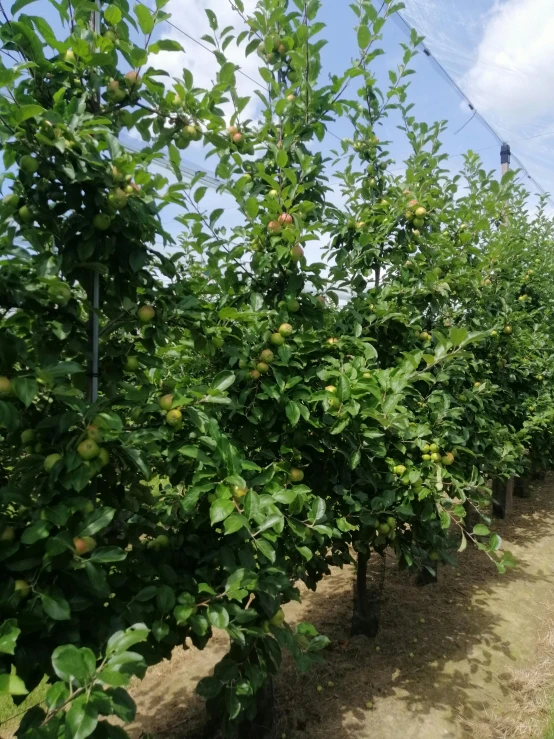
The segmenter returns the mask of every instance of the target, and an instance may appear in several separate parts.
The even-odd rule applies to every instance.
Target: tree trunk
[[[432,568],[435,570],[434,574],[425,566],[418,574],[416,582],[420,586],[424,586],[437,583],[438,581],[437,564]]]
[[[368,589],[367,574],[369,559],[369,554],[358,552],[356,579],[354,590],[354,604],[351,631],[351,636],[360,635],[375,637],[378,633],[380,617],[382,591],[384,586],[385,570],[385,554],[381,555],[380,564],[380,581],[373,587]]]

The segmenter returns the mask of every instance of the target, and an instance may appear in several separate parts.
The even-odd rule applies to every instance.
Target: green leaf
[[[15,645],[18,637],[21,632],[17,625],[17,621],[14,619],[9,619],[0,624],[0,653],[15,655],[14,654]]]
[[[248,519],[244,516],[238,512],[234,512],[225,520],[224,524],[225,536],[233,533],[248,525]]]
[[[63,620],[69,620],[71,616],[69,604],[62,596],[57,595],[53,596],[42,593],[40,595],[42,606],[45,612],[51,619],[60,621]]]
[[[85,648],[79,648],[74,645],[63,645],[55,649],[52,654],[52,665],[57,676],[66,682],[73,680],[83,683],[89,680],[94,676],[96,669],[96,658],[92,650]]]
[[[34,117],[46,112],[44,108],[40,105],[36,104],[30,104],[26,105],[23,105],[17,108],[14,116],[18,123],[22,123],[27,120]]]
[[[135,624],[124,631],[119,631],[113,634],[108,641],[106,654],[109,655],[127,651],[132,645],[146,641],[149,631],[145,624]]]
[[[34,523],[24,531],[21,537],[22,542],[27,545],[31,545],[40,540],[48,537],[52,525],[46,521],[41,520]]]
[[[121,548],[113,546],[109,546],[105,547],[100,547],[94,550],[88,560],[97,563],[110,563],[122,561],[127,558],[127,552],[123,551]]]
[[[258,213],[259,209],[259,203],[257,199],[253,197],[247,199],[245,207],[247,215],[252,219],[255,219]]]
[[[24,7],[34,2],[36,2],[36,0],[16,0],[16,1],[11,7],[11,15],[15,17],[16,13]]]
[[[112,4],[106,7],[103,12],[104,19],[108,24],[112,25],[116,25],[120,22],[122,18],[122,14],[120,9],[116,5]]]
[[[28,692],[22,679],[14,674],[0,674],[0,695],[4,694],[20,696],[27,695]]]
[[[349,380],[347,376],[343,374],[341,374],[338,380],[337,389],[337,395],[340,401],[343,402],[347,401],[350,397],[351,393],[351,389]]]
[[[154,43],[149,46],[149,52],[155,54],[161,51],[177,51],[184,52],[184,49],[180,43],[175,40],[169,39],[160,39]]]
[[[69,690],[65,682],[55,682],[48,690],[45,699],[48,708],[53,709],[59,709],[64,705],[69,697]]]
[[[107,507],[99,508],[87,515],[83,523],[83,527],[77,536],[91,536],[104,529],[110,524],[115,514],[115,509]]]
[[[456,347],[460,346],[466,339],[468,337],[468,333],[467,329],[463,328],[451,328],[449,335],[450,340],[453,346]]]
[[[229,371],[221,371],[213,380],[211,385],[212,389],[218,390],[222,392],[232,385],[235,380],[235,374]]]
[[[358,44],[360,49],[364,49],[367,48],[371,41],[371,33],[369,27],[366,25],[361,25],[358,29],[357,34]]]
[[[134,721],[136,714],[136,704],[129,694],[123,688],[114,688],[106,691],[111,700],[113,712],[116,716],[126,723]]]
[[[296,426],[300,418],[300,409],[298,404],[294,401],[289,401],[286,407],[286,414],[288,419],[292,426]]]
[[[26,407],[29,407],[38,393],[38,385],[36,379],[17,377],[12,382],[13,389],[18,398],[23,402]]]
[[[165,614],[171,611],[175,607],[176,599],[173,589],[167,585],[162,585],[157,589],[156,600],[157,608]]]
[[[478,524],[474,526],[473,530],[473,534],[477,536],[487,536],[491,533],[489,529],[486,525],[482,524]]]
[[[145,35],[149,35],[153,30],[155,23],[154,14],[144,5],[140,3],[135,6],[134,10],[141,30]]]
[[[210,508],[210,519],[212,526],[226,519],[235,509],[233,502],[231,500],[219,499],[213,502]]]
[[[98,723],[98,711],[86,693],[76,698],[72,703],[65,717],[66,729],[66,736],[70,739],[85,739],[93,733]]]
[[[208,618],[211,624],[215,627],[219,629],[226,629],[229,624],[229,615],[227,610],[223,606],[218,604],[208,606]]]

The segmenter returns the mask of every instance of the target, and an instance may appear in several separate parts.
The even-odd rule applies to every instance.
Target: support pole
[[[100,276],[98,272],[94,270],[92,277],[89,298],[92,307],[89,322],[89,335],[91,350],[91,357],[89,363],[89,372],[88,395],[90,402],[95,403],[98,397],[99,355],[99,320],[100,298]],[[96,34],[101,34],[101,0],[96,1],[97,10],[93,14],[93,29]],[[100,88],[97,88],[97,95],[98,100],[100,103]]]
[[[504,143],[501,145],[501,149],[500,156],[501,154],[501,159],[502,177],[508,172],[510,168],[510,164],[511,150],[509,144]]]

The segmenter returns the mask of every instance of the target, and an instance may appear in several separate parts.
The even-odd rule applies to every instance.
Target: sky
[[[527,167],[531,175],[549,191],[554,191],[554,0],[404,0],[406,7],[402,14],[405,21],[426,37],[424,44],[445,68],[483,116],[503,139],[511,143],[513,152]],[[500,171],[499,145],[491,132],[470,109],[467,103],[431,58],[420,52],[414,64],[417,74],[412,77],[410,99],[416,104],[415,117],[431,122],[447,118],[450,127],[444,137],[444,150],[452,155],[447,164],[453,172],[463,165],[462,154],[469,149],[480,152],[486,170]],[[166,70],[173,76],[180,77],[184,65],[192,72],[198,86],[209,88],[215,77],[218,66],[212,54],[196,42],[209,30],[205,9],[212,8],[218,17],[220,28],[231,24],[241,31],[242,23],[227,0],[170,0],[163,9],[172,14],[173,27],[163,22],[154,33],[159,37],[174,38],[183,45],[185,52],[161,52],[151,58],[152,66]],[[322,35],[330,41],[322,51],[323,76],[339,72],[349,66],[357,48],[354,27],[356,20],[346,0],[322,0],[320,19],[328,25]],[[374,69],[379,80],[386,80],[387,71],[401,61],[400,43],[408,41],[408,28],[399,18],[386,23],[382,44],[385,54],[375,60]],[[239,65],[244,75],[237,75],[240,94],[253,96],[246,113],[255,118],[259,109],[255,91],[259,79],[257,54],[246,57],[231,45],[227,51],[229,59]],[[230,199],[211,190],[202,202],[208,209],[224,206],[226,224],[239,223],[240,216]],[[381,140],[392,139],[390,150],[401,172],[403,159],[409,152],[391,121],[379,134]],[[204,149],[200,143],[190,146],[184,153],[184,163],[210,172],[216,159],[204,160]],[[329,126],[329,132],[320,148],[326,153],[341,145],[337,139],[352,134],[346,123],[336,122]],[[39,0],[23,12],[43,13],[51,23],[52,10],[46,0]],[[174,219],[179,211],[168,208],[163,221],[176,236],[181,227]],[[319,261],[320,245],[310,244],[307,254],[309,261]],[[255,0],[243,0],[248,13],[255,7]],[[532,192],[537,188],[522,174]],[[337,190],[334,201],[341,201]]]

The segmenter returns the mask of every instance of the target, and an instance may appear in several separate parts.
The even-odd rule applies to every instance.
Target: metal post
[[[511,152],[509,144],[503,143],[501,147],[501,157],[502,177],[509,171],[510,166],[510,162]]]
[[[91,359],[89,363],[89,383],[88,392],[89,400],[93,403],[97,402],[98,394],[99,356],[99,320],[100,298],[100,276],[98,272],[94,271],[92,277],[89,299],[92,305],[92,309],[89,321],[89,326],[91,349]],[[97,9],[94,13],[93,18],[93,29],[96,34],[101,33],[101,0],[96,0]],[[100,88],[97,88],[97,95],[98,100],[100,103]]]

